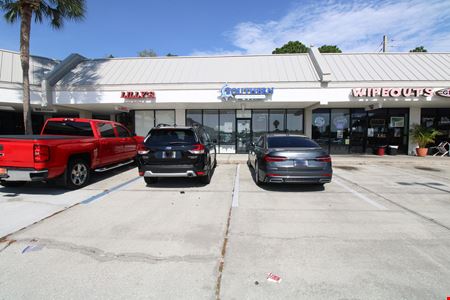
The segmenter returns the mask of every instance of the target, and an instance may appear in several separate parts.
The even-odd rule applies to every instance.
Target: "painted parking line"
[[[94,201],[98,200],[115,191],[117,191],[124,188],[129,185],[130,185],[136,181],[142,177],[140,177],[139,176],[117,185],[104,191],[89,197],[86,199],[80,202],[82,204],[88,204]]]
[[[341,181],[334,179],[333,182],[337,184],[354,195],[360,199],[373,206],[381,210],[387,210],[387,208],[381,204],[373,200],[353,189],[341,182]]]
[[[232,200],[232,207],[238,207],[239,205],[239,183],[240,179],[239,175],[240,171],[240,164],[238,164],[236,168],[235,182],[234,185]]]

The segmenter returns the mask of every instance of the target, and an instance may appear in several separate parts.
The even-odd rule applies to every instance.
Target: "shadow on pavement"
[[[64,194],[71,191],[53,182],[31,182],[19,187],[0,187],[0,195],[3,197],[7,197],[11,198],[16,197],[20,195],[59,195]],[[102,173],[98,173],[92,172],[91,177],[91,182],[85,187],[88,187],[93,184],[101,181],[106,180],[114,176],[119,174],[130,170],[136,168],[136,164],[130,164],[132,165],[125,166],[109,171]]]
[[[317,191],[317,192],[326,190],[324,189],[326,188],[322,185],[307,184],[295,183],[264,183],[266,184],[261,184],[259,187],[267,191],[288,192],[312,192]],[[248,165],[248,169],[251,174],[253,182],[256,184],[255,178],[255,174],[254,169],[249,166]]]

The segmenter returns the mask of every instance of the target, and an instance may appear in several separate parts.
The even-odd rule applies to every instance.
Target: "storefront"
[[[193,125],[200,123],[217,142],[220,153],[246,153],[250,143],[265,133],[279,133],[302,134],[313,138],[325,149],[333,154],[373,153],[380,146],[396,147],[399,153],[412,154],[416,146],[409,137],[409,130],[414,123],[436,128],[442,131],[439,141],[450,140],[450,53],[367,53],[321,54],[313,46],[307,54],[233,56],[88,59],[74,53],[61,62],[39,57],[33,60],[32,107],[41,111],[35,113],[33,122],[37,128],[50,116],[74,116],[115,120],[124,124],[139,135],[145,136],[151,128],[159,124]],[[0,112],[2,133],[20,133],[21,109],[20,61],[18,52],[0,51]]]

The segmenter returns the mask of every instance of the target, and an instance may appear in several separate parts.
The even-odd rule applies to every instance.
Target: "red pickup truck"
[[[40,135],[32,135],[0,136],[0,184],[4,186],[19,186],[30,181],[48,181],[57,179],[70,189],[80,188],[88,184],[91,171],[102,172],[133,162],[137,154],[137,147],[142,141],[142,137],[137,137],[121,124],[110,121],[75,118],[52,118],[47,120]]]

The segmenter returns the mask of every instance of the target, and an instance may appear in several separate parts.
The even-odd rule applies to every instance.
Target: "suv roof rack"
[[[162,127],[176,127],[175,123],[174,125],[170,125],[165,123],[160,123],[155,126],[159,128]]]

